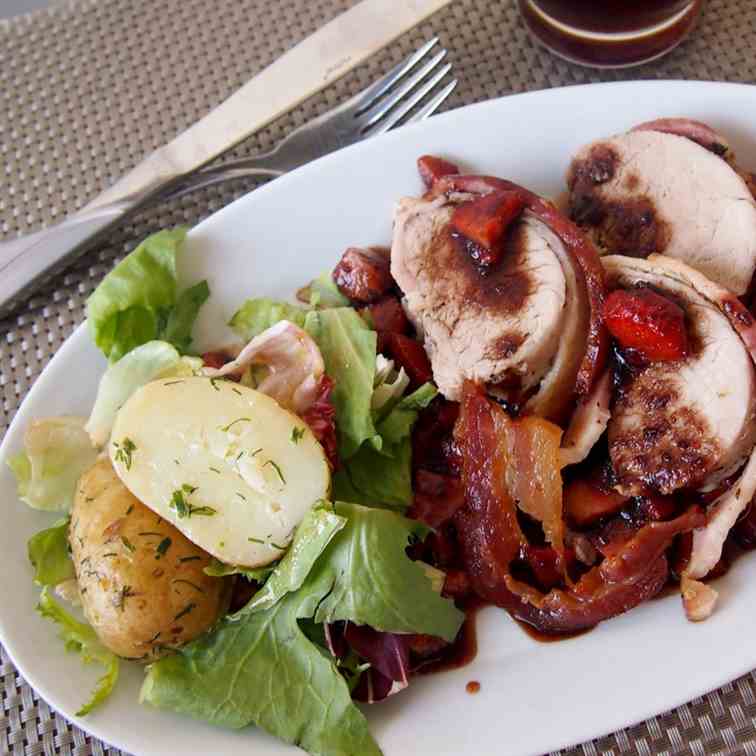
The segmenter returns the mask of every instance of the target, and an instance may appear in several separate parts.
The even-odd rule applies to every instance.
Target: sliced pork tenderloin
[[[650,131],[671,134],[686,138],[698,144],[709,151],[733,164],[736,160],[728,140],[721,134],[706,124],[692,119],[679,118],[662,118],[642,123],[634,127],[630,131]]]
[[[600,250],[606,253],[638,257],[659,253],[681,260],[738,295],[746,293],[756,268],[756,205],[746,182],[725,158],[731,154],[724,139],[703,124],[682,119],[664,119],[642,125],[636,130],[597,141],[582,148],[575,156],[568,171],[569,211],[573,220],[590,233]]]
[[[447,399],[457,399],[465,379],[485,384],[490,392],[526,410],[560,423],[566,423],[578,397],[589,393],[605,361],[606,339],[599,315],[603,298],[603,271],[596,251],[573,224],[548,203],[510,182],[489,177],[449,175],[439,178],[423,199],[407,198],[400,201],[395,212],[391,271],[404,295],[407,312],[424,341],[438,386]],[[483,264],[457,226],[460,208],[471,211],[497,203],[496,197],[513,198],[527,209],[507,225],[502,247],[497,248],[492,262]]]
[[[645,260],[616,256],[604,257],[609,289],[630,289],[646,286],[666,297],[683,309],[691,347],[690,353],[681,360],[653,362],[632,373],[616,396],[608,429],[609,450],[620,491],[630,494],[640,494],[649,488],[665,495],[680,489],[711,489],[741,466],[750,454],[756,441],[756,371],[747,346],[733,325],[724,305],[710,296],[719,294],[719,288],[707,282],[702,291],[695,286],[704,278],[679,262],[658,255]]]
[[[739,300],[728,290],[682,262],[665,256],[652,255],[646,260],[615,256],[604,257],[608,289],[648,286],[683,308],[690,337],[690,351],[681,361],[652,363],[635,374],[613,405],[609,428],[610,455],[621,486],[635,492],[648,485],[665,492],[682,487],[708,492],[722,491],[707,508],[705,523],[693,530],[691,553],[682,575],[683,603],[690,620],[704,619],[713,611],[717,593],[699,582],[719,563],[726,538],[756,494],[756,321]]]
[[[464,378],[492,385],[518,385],[524,392],[536,387],[545,375],[558,348],[567,294],[567,284],[562,267],[552,248],[560,243],[545,226],[530,217],[514,227],[508,239],[505,258],[495,271],[482,276],[477,264],[448,230],[455,204],[442,200],[402,199],[396,209],[392,253],[392,273],[404,293],[406,309],[422,334],[432,363],[435,381],[448,399],[458,399]]]

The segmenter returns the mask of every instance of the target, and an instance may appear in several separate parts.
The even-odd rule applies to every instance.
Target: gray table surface
[[[8,18],[30,12],[46,8],[54,4],[58,0],[3,0],[0,4],[0,19],[4,18]]]

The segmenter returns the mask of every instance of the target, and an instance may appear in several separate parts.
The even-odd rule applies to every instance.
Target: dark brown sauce
[[[469,601],[465,609],[466,618],[454,642],[444,649],[438,657],[425,661],[417,670],[417,674],[430,674],[448,670],[459,669],[471,663],[477,654],[477,644],[476,621],[479,610],[489,604],[478,599],[474,599]]]
[[[454,642],[442,650],[438,657],[426,660],[417,668],[416,674],[433,674],[449,670],[459,669],[471,663],[477,655],[478,648],[476,626],[477,614],[481,609],[492,605],[482,600],[475,598],[468,601],[465,610],[466,618]],[[571,633],[555,635],[543,634],[528,624],[512,619],[530,638],[543,643],[553,643],[559,641],[568,640],[585,634],[594,628],[589,628]]]
[[[568,633],[552,634],[547,634],[540,631],[531,625],[517,620],[514,620],[519,627],[532,639],[542,643],[551,643],[568,640],[584,635],[594,629],[593,627],[582,629]]]
[[[575,62],[596,66],[626,66],[648,61],[671,50],[692,30],[703,6],[703,0],[639,0],[635,3],[624,0],[604,0],[598,3],[593,0],[519,0],[519,7],[527,27],[540,42],[559,55]]]

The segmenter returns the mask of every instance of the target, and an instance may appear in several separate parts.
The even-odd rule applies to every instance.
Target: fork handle
[[[281,161],[277,158],[279,150],[275,150],[252,157],[226,162],[220,165],[199,170],[185,177],[173,188],[161,194],[161,200],[172,200],[198,190],[204,188],[231,180],[243,178],[275,178],[282,175],[287,171],[280,167]]]

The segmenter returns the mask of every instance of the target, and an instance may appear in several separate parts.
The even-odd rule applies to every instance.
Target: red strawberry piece
[[[446,175],[459,174],[459,168],[454,164],[448,161],[438,157],[430,155],[424,155],[417,159],[417,165],[420,176],[427,189],[430,189],[436,181]]]
[[[606,300],[603,311],[606,327],[622,348],[635,350],[649,361],[673,361],[681,359],[688,354],[688,338],[686,329],[684,312],[677,304],[647,288],[633,290],[617,290],[611,293]]]
[[[350,247],[344,253],[332,274],[332,278],[341,293],[355,303],[368,304],[376,301],[386,294],[395,285],[390,272],[390,258],[389,251],[381,248],[364,248]]]
[[[387,332],[406,333],[409,328],[409,322],[399,300],[393,296],[388,296],[364,308],[360,311],[367,313],[374,329],[379,332]]]
[[[474,245],[470,251],[476,261],[485,266],[495,264],[502,256],[504,238],[507,228],[522,212],[524,205],[524,199],[518,192],[496,191],[461,204],[455,208],[451,222],[452,229]]]
[[[610,489],[605,489],[587,480],[578,479],[573,481],[565,488],[564,499],[565,512],[569,521],[577,527],[584,527],[594,524],[603,518],[616,513],[620,510],[628,498]]]
[[[404,368],[414,388],[432,380],[432,369],[428,357],[422,344],[414,339],[405,335],[397,333],[388,333],[385,340],[388,355],[400,366]]]

